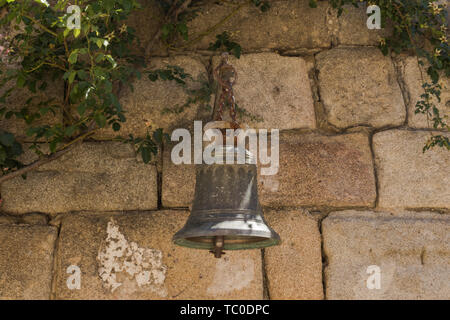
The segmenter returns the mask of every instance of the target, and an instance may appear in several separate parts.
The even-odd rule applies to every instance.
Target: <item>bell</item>
[[[244,150],[245,154],[245,164],[202,164],[196,166],[196,177],[195,194],[191,213],[184,227],[174,235],[173,242],[178,245],[193,248],[211,250],[218,259],[221,255],[223,250],[234,250],[260,248],[279,244],[281,238],[273,229],[268,226],[263,217],[263,213],[258,199],[257,182],[257,169],[256,162],[248,150]],[[232,153],[233,158],[237,159],[237,155],[241,150],[234,146],[224,145],[222,149],[224,160],[227,153]]]
[[[184,227],[174,235],[173,242],[178,245],[193,248],[210,250],[219,259],[224,250],[234,250],[260,248],[279,244],[280,236],[266,224],[258,198],[257,183],[257,169],[255,157],[244,146],[240,146],[234,141],[232,145],[226,143],[228,139],[224,139],[224,143],[214,149],[214,157],[223,161],[217,161],[213,164],[201,164],[196,166],[196,178],[195,193],[191,213]],[[221,129],[222,133],[228,128],[236,129],[241,127],[236,120],[236,105],[233,90],[233,85],[237,78],[237,72],[228,62],[228,54],[223,52],[221,64],[213,71],[222,92],[218,96],[216,108],[217,114],[216,121],[208,123],[206,127]],[[230,115],[232,122],[223,121],[223,108],[230,105]],[[235,160],[230,163],[230,159]]]

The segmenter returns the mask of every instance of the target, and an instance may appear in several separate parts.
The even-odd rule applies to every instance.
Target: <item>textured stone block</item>
[[[367,135],[359,133],[331,136],[316,134],[301,134],[294,132],[280,133],[279,166],[278,173],[274,175],[260,175],[260,169],[258,173],[259,195],[262,204],[268,206],[311,206],[315,207],[328,206],[334,207],[345,206],[373,206],[376,195],[373,164]],[[193,199],[195,183],[195,165],[174,165],[171,161],[170,156],[171,148],[166,148],[163,163],[163,172],[162,201],[164,207],[189,207]]]
[[[137,136],[145,136],[149,126],[153,129],[161,128],[170,133],[171,130],[177,128],[189,128],[193,127],[193,121],[208,118],[211,112],[206,106],[199,103],[190,105],[180,112],[176,109],[184,105],[190,96],[185,88],[173,81],[163,80],[158,80],[154,82],[149,79],[147,74],[143,72],[141,79],[135,79],[132,83],[134,88],[132,91],[128,86],[124,87],[120,95],[120,102],[123,108],[126,112],[126,122],[122,124],[120,132],[115,132],[111,129],[103,130],[95,136],[98,139],[111,139],[118,135],[126,137],[130,134]],[[205,66],[197,59],[185,56],[175,56],[170,58],[152,58],[148,70],[164,69],[168,66],[177,66],[183,68],[186,73],[190,74],[195,81],[186,78],[187,88],[192,89],[199,89],[203,85],[198,81],[207,80],[207,75]]]
[[[134,42],[132,48],[136,53],[141,55],[145,53],[145,49],[150,43],[155,35],[161,27],[161,20],[164,16],[164,12],[158,2],[159,1],[138,0],[141,6],[141,8],[132,12],[126,22],[127,26],[134,28],[136,36],[139,40]],[[151,56],[165,56],[167,48],[159,41],[155,41],[152,45],[148,53]]]
[[[437,147],[424,153],[422,149],[427,140],[431,136],[431,132],[399,130],[390,130],[376,133],[373,138],[373,145],[377,170],[379,189],[379,207],[384,208],[450,208],[450,176],[447,171],[450,165],[450,155],[446,149]]]
[[[424,77],[424,81],[428,81],[431,85],[431,81],[428,76],[426,71],[426,67],[422,67],[422,75],[416,57],[405,57],[398,62],[402,75],[403,80],[408,96],[409,103],[408,104],[408,126],[416,128],[432,128],[431,117],[429,124],[426,115],[421,113],[415,114],[415,107],[417,102],[421,100],[420,96],[425,93],[422,87],[422,76]],[[441,102],[439,102],[434,97],[432,100],[439,110],[441,117],[450,117],[450,83],[449,78],[442,74],[439,82],[442,86],[441,91]],[[448,124],[448,119],[446,121]]]
[[[0,299],[49,299],[51,291],[54,246],[57,236],[57,230],[55,227],[39,225],[20,225],[0,224]]]
[[[196,172],[194,164],[181,164],[177,165],[172,162],[171,157],[171,152],[174,144],[170,144],[164,148],[163,160],[162,183],[162,205],[167,208],[180,207],[188,207],[190,206],[194,196],[195,183],[196,179]]]
[[[115,214],[110,216],[90,214],[65,216],[62,220],[57,262],[56,298],[61,299],[262,299],[263,294],[262,281],[261,252],[257,250],[229,252],[220,259],[216,259],[208,251],[178,247],[172,243],[172,235],[183,226],[188,215],[187,211],[159,211],[149,212]],[[81,271],[81,284],[79,290],[69,290],[65,282],[69,276],[66,271],[70,265],[77,265]]]
[[[373,165],[367,135],[358,133],[333,136],[328,136],[317,134],[297,134],[293,132],[280,134],[279,166],[278,174],[270,176],[259,176],[261,202],[265,206],[328,206],[332,207],[347,206],[372,206],[375,199],[375,185]]]
[[[259,9],[252,5],[245,4],[213,32],[191,45],[194,49],[207,49],[210,43],[216,42],[215,35],[227,30],[232,36],[232,40],[240,44],[246,52],[263,48],[274,49],[309,48],[317,48],[330,47],[331,41],[325,20],[328,3],[319,1],[317,8],[310,8],[306,0],[299,1],[270,1],[271,7],[267,12],[263,13]],[[203,7],[198,14],[188,25],[190,33],[188,39],[194,39],[200,34],[211,28],[234,11],[237,6],[228,6],[211,2]]]
[[[284,210],[273,210],[263,213],[268,223],[280,236],[282,240],[281,245],[265,249],[265,264],[268,281],[269,294],[271,299],[323,299],[322,274],[321,239],[317,221],[306,211],[298,210],[282,211]]]
[[[244,109],[254,117],[244,116],[241,121],[247,124],[250,128],[281,129],[308,128],[315,128],[315,115],[311,88],[308,76],[308,67],[306,61],[299,57],[284,57],[274,53],[260,53],[256,54],[241,55],[240,59],[230,57],[229,61],[237,71],[238,77],[234,89],[237,105]],[[214,68],[220,63],[220,57],[214,57],[213,62]]]
[[[84,210],[95,210],[102,211],[156,209],[157,205],[157,177],[155,165],[151,164],[145,164],[137,158],[131,145],[114,142],[97,143],[87,142],[58,159],[42,166],[27,175],[28,179],[24,180],[20,177],[9,180],[2,184],[1,189],[3,199],[2,210],[6,212],[18,214],[30,212],[38,212],[55,213]],[[30,156],[30,160],[34,158]]]
[[[403,99],[391,59],[382,55],[378,48],[338,48],[319,53],[316,57],[317,62],[320,96],[324,106],[328,122],[332,125],[341,128],[346,128],[361,125],[377,127],[399,125],[404,122],[406,113]]]
[[[322,223],[324,250],[328,261],[328,265],[325,270],[326,282],[326,298],[331,299],[441,299],[445,300],[450,298],[450,284],[448,280],[450,276],[450,217],[429,212],[405,213],[394,215],[387,213],[367,211],[362,212],[352,211],[344,211],[330,214]],[[380,275],[380,283],[376,281],[376,273]]]
[[[382,21],[382,28],[380,29],[368,29],[367,24],[368,16],[366,12],[367,8],[367,3],[360,3],[358,8],[356,8],[352,5],[346,5],[342,14],[338,19],[339,26],[337,35],[339,44],[346,45],[356,45],[375,46],[379,45],[381,38],[385,38],[392,33],[392,28],[389,24],[383,25],[386,21]]]

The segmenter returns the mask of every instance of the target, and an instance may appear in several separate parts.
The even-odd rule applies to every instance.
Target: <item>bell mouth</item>
[[[253,249],[262,248],[272,246],[279,244],[279,239],[273,238],[267,238],[255,236],[224,236],[223,241],[224,239],[223,250],[232,250]],[[203,236],[205,237],[200,237],[182,238],[174,240],[174,243],[178,245],[191,248],[211,250],[215,249],[215,241],[214,243],[215,236]]]
[[[215,248],[215,239],[218,237],[223,237],[223,250],[234,250],[262,248],[276,245],[280,243],[280,237],[273,229],[268,226],[262,216],[259,215],[259,211],[247,210],[240,210],[240,213],[236,213],[236,210],[230,210],[235,213],[226,212],[228,210],[222,209],[220,214],[212,212],[217,210],[203,212],[197,212],[196,216],[190,216],[184,227],[175,234],[172,241],[177,245],[192,248],[211,250]]]
[[[259,220],[254,220],[245,222],[247,226],[252,226],[252,228],[217,228],[219,224],[212,221],[207,221],[199,224],[194,222],[194,226],[188,222],[185,227],[175,234],[172,241],[177,245],[190,248],[199,249],[211,250],[215,248],[215,240],[218,236],[223,238],[223,250],[231,250],[254,249],[274,246],[280,243],[280,236],[266,224],[264,220]],[[231,222],[233,224],[237,223],[237,226],[242,226],[242,222],[237,221]]]

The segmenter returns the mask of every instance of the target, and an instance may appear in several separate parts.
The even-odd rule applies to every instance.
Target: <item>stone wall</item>
[[[376,48],[379,38],[390,30],[368,30],[365,25],[365,9],[349,8],[339,19],[326,1],[320,1],[317,9],[309,8],[306,0],[272,1],[272,9],[266,14],[247,6],[214,32],[229,30],[243,47],[241,59],[230,59],[240,74],[234,90],[238,104],[263,120],[244,119],[252,128],[280,128],[280,169],[276,176],[259,176],[259,193],[267,221],[281,235],[281,246],[260,250],[229,252],[219,261],[208,252],[173,246],[170,238],[184,223],[189,213],[195,181],[194,165],[174,165],[170,159],[171,144],[166,144],[162,153],[151,164],[143,165],[130,146],[111,141],[115,134],[105,130],[73,152],[30,173],[26,180],[17,178],[1,184],[0,245],[0,298],[9,299],[304,299],[450,299],[450,253],[450,153],[439,147],[423,154],[422,147],[432,133],[424,119],[413,112],[420,90],[420,77],[416,59],[405,55],[386,57]],[[135,90],[122,92],[121,101],[128,114],[124,132],[142,136],[148,121],[169,131],[181,127],[191,128],[194,120],[207,120],[209,115],[196,104],[178,115],[160,113],[163,109],[183,102],[186,97],[182,88],[143,79],[134,82]],[[152,52],[151,65],[155,67],[171,64],[182,66],[195,77],[208,78],[212,66],[218,64],[216,53],[205,50],[214,38],[212,34],[182,52],[166,52],[162,47]],[[208,28],[227,14],[230,8],[209,4],[190,24],[191,36]],[[158,15],[151,2],[129,23],[141,26],[139,32],[143,45],[149,41],[155,27],[150,18]],[[441,109],[450,112],[448,80],[444,78]],[[380,287],[370,289],[368,279],[379,270],[381,277]],[[73,277],[78,271],[82,274],[79,288]],[[2,128],[17,128],[21,126],[2,122]],[[34,156],[26,154],[23,160],[32,161]]]

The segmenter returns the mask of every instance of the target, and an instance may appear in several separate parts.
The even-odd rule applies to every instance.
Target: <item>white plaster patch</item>
[[[213,295],[219,295],[228,293],[234,290],[241,290],[250,284],[253,280],[255,275],[254,262],[252,259],[248,258],[236,260],[231,258],[226,257],[218,260],[213,280],[211,284],[207,289],[207,293]]]
[[[134,242],[128,242],[125,237],[120,231],[112,217],[107,226],[107,236],[106,240],[100,247],[97,258],[99,275],[103,282],[104,287],[113,292],[118,288],[128,283],[134,287],[137,283],[137,287],[143,289],[149,289],[163,297],[167,296],[167,291],[164,286],[167,268],[163,263],[162,258],[162,251],[149,248],[141,248]],[[127,281],[120,281],[118,275],[121,274],[126,275]],[[134,284],[127,280],[134,280]]]

